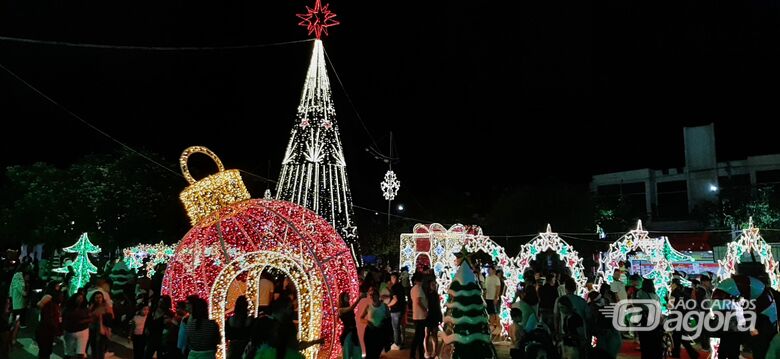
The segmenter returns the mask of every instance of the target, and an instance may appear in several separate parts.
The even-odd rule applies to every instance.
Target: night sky
[[[436,201],[453,193],[476,193],[488,198],[497,187],[557,181],[586,184],[592,174],[621,170],[683,166],[683,126],[715,122],[719,160],[780,152],[776,130],[768,130],[767,122],[777,122],[780,73],[780,3],[776,1],[642,1],[606,0],[572,2],[421,1],[391,2],[334,0],[330,6],[343,24],[331,29],[324,45],[351,99],[380,150],[388,151],[388,131],[393,131],[400,162],[393,166],[403,183],[399,199],[409,204],[408,216],[435,216]],[[131,146],[151,150],[173,160],[189,145],[205,145],[217,153],[226,165],[276,179],[295,114],[312,46],[311,42],[252,49],[205,51],[143,51],[88,49],[0,41],[0,63],[91,123]],[[295,16],[312,2],[284,0],[266,1],[51,1],[0,0],[0,36],[99,44],[165,46],[223,46],[273,43],[307,39]],[[5,72],[0,71],[1,166],[43,161],[66,165],[87,153],[113,151],[117,145],[41,98]],[[384,207],[378,185],[387,167],[364,151],[373,145],[330,67],[331,80],[355,203],[374,208]]]

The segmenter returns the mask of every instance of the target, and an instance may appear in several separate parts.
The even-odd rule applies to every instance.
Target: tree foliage
[[[727,188],[721,191],[719,203],[702,203],[695,208],[694,215],[707,225],[714,228],[729,228],[734,229],[741,228],[742,224],[747,222],[751,216],[755,225],[761,228],[776,228],[780,223],[780,202],[773,186],[758,186],[753,188],[746,187]]]
[[[40,163],[8,167],[5,172],[4,186],[0,189],[0,224],[0,236],[7,244],[22,243],[45,243],[59,247],[70,243],[82,233],[87,231],[103,248],[112,248],[140,242],[176,241],[186,230],[186,220],[177,197],[179,192],[187,184],[182,179],[128,150],[106,155],[90,155],[65,168],[58,168],[50,164]],[[165,163],[157,155],[147,154],[160,162]]]

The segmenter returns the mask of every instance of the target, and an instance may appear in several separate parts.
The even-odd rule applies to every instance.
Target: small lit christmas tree
[[[100,247],[91,243],[88,237],[87,233],[83,233],[75,244],[69,247],[63,248],[63,251],[67,253],[77,253],[77,257],[71,264],[53,270],[59,273],[69,273],[68,267],[72,267],[74,271],[74,275],[70,282],[69,293],[73,294],[79,289],[88,283],[91,275],[97,273],[97,267],[91,263],[88,257],[89,254],[96,254],[101,252]]]
[[[452,358],[462,358],[466,359],[479,358],[497,358],[496,352],[491,342],[486,306],[482,296],[482,290],[477,282],[469,259],[469,255],[464,249],[458,254],[459,266],[448,292],[450,300],[447,304],[449,314],[444,318],[444,322],[453,324],[453,333],[445,336],[444,340],[446,344],[455,343]]]

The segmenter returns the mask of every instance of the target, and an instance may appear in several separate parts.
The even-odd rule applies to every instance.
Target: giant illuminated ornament
[[[630,231],[611,244],[602,261],[603,265],[599,267],[599,277],[594,287],[597,291],[602,283],[611,284],[613,280],[613,273],[615,269],[619,269],[619,262],[627,260],[628,253],[642,251],[637,256],[654,264],[653,270],[644,277],[652,280],[662,304],[661,308],[663,313],[667,312],[666,299],[671,289],[671,282],[674,269],[671,263],[682,261],[693,261],[693,258],[678,251],[673,248],[666,237],[653,238],[648,236],[648,231],[643,229],[641,220],[638,220],[636,228]]]
[[[456,224],[447,229],[439,223],[429,225],[419,224],[415,225],[412,233],[401,234],[400,241],[400,267],[407,267],[411,274],[415,272],[418,262],[429,263],[436,277],[439,296],[442,312],[446,311],[446,303],[448,299],[448,290],[458,268],[455,264],[456,256],[464,247],[469,252],[474,253],[481,251],[489,255],[494,263],[503,271],[507,288],[515,288],[522,280],[522,271],[518,271],[512,259],[507,256],[504,249],[482,233],[482,229],[478,226],[467,226]],[[505,335],[511,323],[510,306],[515,293],[508,289],[503,296],[499,315]]]
[[[310,210],[289,202],[270,199],[251,199],[237,170],[225,170],[220,160],[208,148],[195,146],[186,149],[180,159],[181,170],[190,185],[181,192],[180,196],[193,226],[177,245],[173,256],[168,263],[162,286],[162,292],[171,296],[174,301],[184,300],[188,295],[195,294],[208,301],[210,317],[219,323],[222,339],[217,355],[221,359],[225,357],[224,324],[229,291],[245,288],[251,311],[256,311],[260,274],[267,269],[275,269],[290,277],[298,292],[299,319],[298,330],[299,341],[310,341],[323,338],[324,344],[308,348],[303,354],[308,358],[337,358],[341,356],[339,340],[338,295],[344,292],[357,299],[358,291],[356,267],[348,246],[343,242],[330,224]],[[217,163],[218,172],[197,181],[190,175],[187,165],[188,158],[195,153],[207,154]]]
[[[514,259],[516,263],[516,268],[520,271],[521,275],[527,269],[540,253],[550,250],[557,254],[570,271],[570,275],[577,284],[577,290],[576,294],[583,296],[587,293],[586,285],[587,279],[584,273],[584,269],[581,258],[575,249],[559,237],[558,233],[552,232],[549,223],[545,232],[541,232],[528,243],[523,245],[518,256]]]
[[[361,264],[361,259],[350,189],[346,171],[346,162],[338,128],[335,109],[331,96],[331,90],[326,68],[325,51],[320,37],[322,33],[327,34],[327,28],[338,24],[327,5],[321,5],[320,0],[316,0],[314,8],[307,7],[307,14],[297,14],[301,21],[299,25],[306,26],[310,34],[315,34],[314,47],[296,117],[282,163],[281,170],[276,190],[276,198],[298,204],[314,211],[330,223],[349,245],[355,262]]]

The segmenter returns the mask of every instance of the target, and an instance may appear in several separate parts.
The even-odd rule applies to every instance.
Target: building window
[[[757,184],[776,184],[780,183],[780,170],[768,170],[766,171],[756,171],[756,180]]]
[[[688,213],[688,204],[687,181],[684,180],[680,181],[658,182],[656,187],[657,193],[657,217],[660,219],[682,219],[687,217]]]
[[[646,203],[646,193],[645,182],[630,183],[610,185],[597,186],[597,195],[603,205],[615,209],[621,200],[626,208],[628,216],[635,217],[643,217],[647,214]]]

